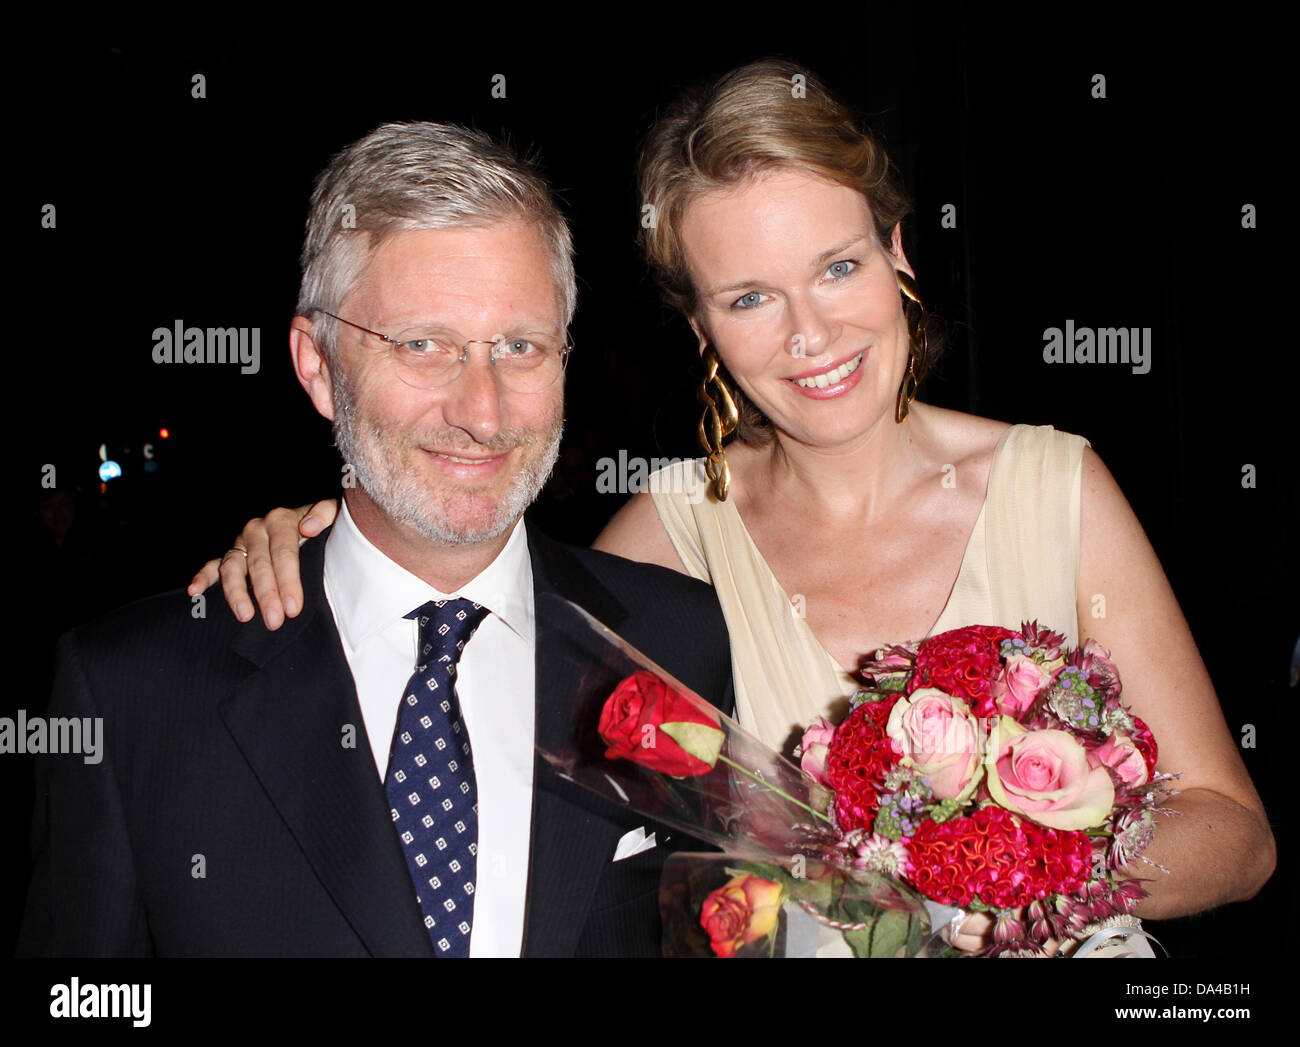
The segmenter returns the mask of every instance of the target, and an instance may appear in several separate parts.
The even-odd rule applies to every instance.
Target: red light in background
[[[170,432],[168,428],[164,427],[159,430],[159,438],[165,439],[169,438]]]

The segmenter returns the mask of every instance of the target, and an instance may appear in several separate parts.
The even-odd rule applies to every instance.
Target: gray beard
[[[434,497],[414,474],[399,471],[398,464],[419,442],[406,437],[393,449],[397,454],[385,455],[386,430],[381,426],[361,423],[357,416],[354,393],[349,377],[336,370],[332,396],[334,411],[333,429],[336,446],[346,462],[352,465],[361,488],[389,518],[432,541],[447,544],[472,544],[490,541],[506,533],[541,492],[557,460],[563,429],[562,413],[549,433],[517,429],[503,430],[487,444],[474,446],[490,452],[525,447],[528,453],[499,503],[491,509],[486,520],[471,522],[456,518],[456,494],[444,501]],[[454,430],[435,441],[450,451],[465,446],[464,434]]]

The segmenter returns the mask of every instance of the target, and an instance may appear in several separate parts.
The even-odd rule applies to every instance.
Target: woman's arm
[[[1138,915],[1150,918],[1172,918],[1254,896],[1271,875],[1276,863],[1275,843],[1262,803],[1243,763],[1189,629],[1151,545],[1116,482],[1096,454],[1087,449],[1083,459],[1081,549],[1077,600],[1080,640],[1090,637],[1108,649],[1121,675],[1124,702],[1152,729],[1158,745],[1158,771],[1183,773],[1175,787],[1181,793],[1167,805],[1181,813],[1176,817],[1158,816],[1155,837],[1145,856],[1169,869],[1168,875],[1139,861],[1127,870],[1145,881],[1151,896],[1138,905]]]
[[[251,578],[254,594],[266,627],[274,632],[287,617],[295,617],[304,605],[299,566],[299,539],[313,537],[334,522],[338,511],[338,500],[329,499],[294,509],[278,508],[270,511],[265,518],[255,518],[247,523],[223,558],[208,561],[186,588],[190,596],[198,595],[220,579],[227,602],[240,622],[248,622],[253,616],[253,607],[247,589],[247,579]],[[241,547],[247,550],[247,557],[233,551]]]
[[[335,520],[339,502],[329,499],[294,509],[277,508],[247,523],[231,547],[247,549],[247,557],[229,551],[221,558],[208,561],[193,578],[187,591],[193,597],[220,580],[227,602],[238,620],[246,623],[253,617],[253,597],[261,610],[264,623],[269,630],[279,629],[286,617],[295,617],[304,604],[299,569],[299,537],[313,537]],[[661,522],[649,491],[636,494],[610,521],[593,544],[593,548],[638,561],[657,564],[688,574]],[[251,579],[253,596],[249,596],[248,583]]]

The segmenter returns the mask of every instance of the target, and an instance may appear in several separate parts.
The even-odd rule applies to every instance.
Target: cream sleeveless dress
[[[786,756],[805,726],[819,714],[838,721],[847,710],[846,700],[860,685],[819,643],[753,543],[732,499],[719,504],[708,495],[703,459],[669,465],[651,476],[650,490],[662,522],[688,573],[715,586],[730,633],[737,716],[740,724]],[[1087,440],[1046,426],[1013,425],[1004,433],[994,451],[985,501],[975,524],[947,604],[927,635],[976,624],[1015,628],[1032,619],[1065,634],[1070,646],[1078,642],[1076,601],[1082,456]],[[896,637],[895,643],[923,637]]]
[[[714,584],[731,637],[737,720],[763,741],[788,756],[805,726],[819,714],[839,722],[858,683],[818,642],[756,548],[733,502],[718,503],[708,497],[703,458],[669,466],[651,476],[651,493],[664,526],[689,574]],[[949,600],[926,636],[969,625],[996,625],[1014,629],[1032,619],[1065,635],[1068,646],[1079,644],[1076,595],[1080,542],[1081,466],[1086,439],[1045,426],[1013,425],[1002,435],[993,454],[985,500],[972,531]],[[1130,933],[1077,950],[1096,958],[1153,957],[1135,917],[1116,917],[1091,931],[1113,924]],[[850,951],[839,935],[821,928],[818,957],[848,956]],[[923,638],[897,636],[896,643]]]

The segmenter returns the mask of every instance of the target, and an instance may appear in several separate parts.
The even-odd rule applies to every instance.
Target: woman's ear
[[[292,321],[289,338],[292,362],[296,376],[308,394],[318,412],[332,421],[334,417],[332,393],[332,376],[329,362],[322,348],[317,342],[313,322],[304,316],[295,316]]]
[[[901,223],[896,223],[891,236],[891,245],[889,250],[895,269],[902,269],[915,279],[916,275],[906,257],[902,242]]]
[[[710,343],[710,340],[701,322],[696,317],[690,316],[688,321],[692,330],[695,334],[698,340],[698,349],[701,356]]]

